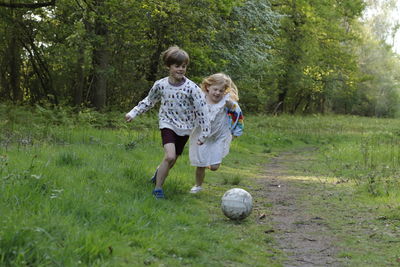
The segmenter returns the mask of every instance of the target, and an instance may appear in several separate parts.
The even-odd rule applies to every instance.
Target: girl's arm
[[[233,109],[234,107],[234,102],[232,100],[228,99],[227,99],[225,103],[225,105],[228,109],[229,110]]]
[[[228,110],[227,113],[229,117],[231,129],[231,134],[234,136],[241,136],[243,133],[244,124],[243,123],[243,119],[244,119],[242,111],[238,103],[232,101],[228,101],[231,102],[231,106],[229,108],[227,103]]]
[[[125,118],[127,122],[131,121],[132,120],[137,116],[147,111],[153,107],[161,98],[161,95],[157,81],[150,90],[148,96],[141,101],[129,112],[125,115]]]

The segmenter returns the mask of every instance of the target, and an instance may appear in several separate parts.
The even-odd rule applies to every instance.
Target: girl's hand
[[[199,140],[197,141],[197,145],[203,145],[203,142]]]
[[[226,100],[225,106],[229,108],[230,109],[233,107],[234,103],[230,100]]]
[[[126,122],[130,122],[132,119],[132,117],[127,114],[126,113],[125,118]]]

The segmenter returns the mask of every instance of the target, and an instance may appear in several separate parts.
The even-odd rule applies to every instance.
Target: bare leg
[[[197,167],[196,170],[196,186],[201,186],[204,180],[205,176],[205,171],[206,167]]]
[[[164,153],[165,151],[164,158],[158,167],[155,190],[156,189],[161,189],[169,172],[169,170],[173,167],[175,163],[177,158],[175,148],[175,144],[171,143],[168,143],[164,145]]]
[[[218,170],[218,169],[220,165],[221,164],[217,164],[209,166],[209,168],[211,171],[215,171]]]
[[[196,170],[196,186],[201,186],[204,181],[205,177],[205,172],[206,168],[210,169],[211,171],[215,171],[219,169],[220,164],[217,164],[206,167],[197,167]]]

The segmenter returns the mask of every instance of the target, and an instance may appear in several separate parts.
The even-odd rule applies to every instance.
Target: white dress
[[[201,133],[201,128],[197,127],[194,129],[190,137],[189,155],[190,161],[192,166],[203,167],[221,163],[223,158],[229,153],[229,149],[232,138],[229,119],[225,105],[226,101],[230,98],[228,93],[221,101],[216,104],[211,104],[207,103],[208,114],[207,114],[210,121],[211,131],[208,137],[207,137],[202,145],[198,145],[197,142],[198,138]]]

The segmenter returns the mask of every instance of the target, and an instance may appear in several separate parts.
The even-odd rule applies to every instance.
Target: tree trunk
[[[13,102],[16,103],[23,101],[23,94],[20,82],[21,70],[21,64],[22,60],[21,57],[22,47],[21,43],[19,39],[20,35],[19,29],[19,25],[22,20],[22,13],[18,11],[11,10],[14,22],[11,28],[11,33],[8,45],[8,55],[9,85],[9,90],[10,90],[9,94]]]
[[[151,81],[151,82],[155,81],[157,75],[159,62],[160,60],[160,54],[162,53],[163,49],[163,47],[161,42],[159,39],[157,46],[157,47],[151,57],[149,71],[147,74],[147,78],[146,76],[147,81]]]
[[[76,66],[76,75],[75,86],[74,90],[73,103],[75,106],[79,106],[82,104],[83,96],[83,90],[85,81],[84,80],[84,71],[83,67],[84,63],[84,49],[81,45],[78,49],[77,61]]]
[[[99,110],[104,108],[106,104],[107,90],[107,76],[106,72],[108,67],[108,58],[107,51],[103,48],[98,48],[94,50],[93,55],[94,65],[95,69],[93,85],[94,92],[93,99],[93,105]]]
[[[23,93],[20,85],[21,63],[21,46],[17,36],[19,35],[17,35],[12,34],[9,45],[9,51],[10,59],[9,63],[10,73],[10,86],[12,93],[12,99],[14,103],[22,102],[23,98]]]
[[[55,6],[55,0],[52,0],[48,2],[36,3],[10,3],[15,1],[0,1],[0,5],[1,7],[16,8],[26,8],[33,9],[50,6]]]
[[[10,93],[9,84],[7,80],[8,73],[7,70],[7,65],[8,59],[6,55],[5,54],[0,63],[0,73],[1,71],[0,80],[0,100],[9,100],[10,98]]]
[[[280,93],[278,95],[278,105],[276,109],[276,113],[283,113],[284,111],[286,96],[288,91],[287,84],[284,79],[283,81],[279,81],[280,88],[279,86]]]
[[[300,86],[298,84],[301,71],[299,69],[299,65],[301,60],[302,54],[300,43],[303,37],[302,36],[301,28],[304,23],[303,16],[298,9],[295,1],[291,1],[289,4],[290,8],[288,20],[283,27],[283,31],[285,34],[285,42],[282,49],[284,51],[284,55],[283,59],[285,63],[283,66],[285,70],[285,72],[279,79],[278,83],[280,91],[278,95],[278,99],[279,107],[276,109],[278,113],[282,113],[288,110],[293,112],[293,107],[288,99],[291,95],[296,94],[295,90],[299,90]]]
[[[53,85],[51,73],[48,64],[45,60],[44,54],[39,47],[35,44],[34,34],[29,28],[24,26],[23,46],[28,53],[30,58],[30,62],[35,73],[40,83],[42,92],[41,93],[40,88],[30,88],[31,92],[31,97],[35,95],[38,100],[45,98],[53,104],[58,105],[58,95]]]
[[[304,99],[303,94],[299,93],[295,95],[294,100],[293,98],[294,103],[291,109],[291,114],[295,114],[299,108],[302,103]],[[306,105],[308,105],[307,103]]]
[[[101,17],[101,11],[97,16],[95,22],[94,28],[95,34],[98,38],[94,46],[93,57],[94,80],[93,83],[93,106],[99,110],[103,109],[106,105],[107,89],[107,80],[109,63],[108,40],[108,31],[107,26],[104,21]],[[95,1],[95,6],[97,10],[103,10],[103,0]]]
[[[161,19],[155,19],[155,20],[151,22],[152,27],[151,25],[152,30],[148,33],[148,38],[150,39],[154,39],[156,43],[152,54],[151,55],[150,59],[149,70],[147,74],[146,75],[146,80],[152,82],[156,81],[158,71],[158,67],[160,62],[160,56],[163,51],[165,46],[168,45],[165,39],[166,39],[165,36],[167,31],[168,25],[166,22]]]

